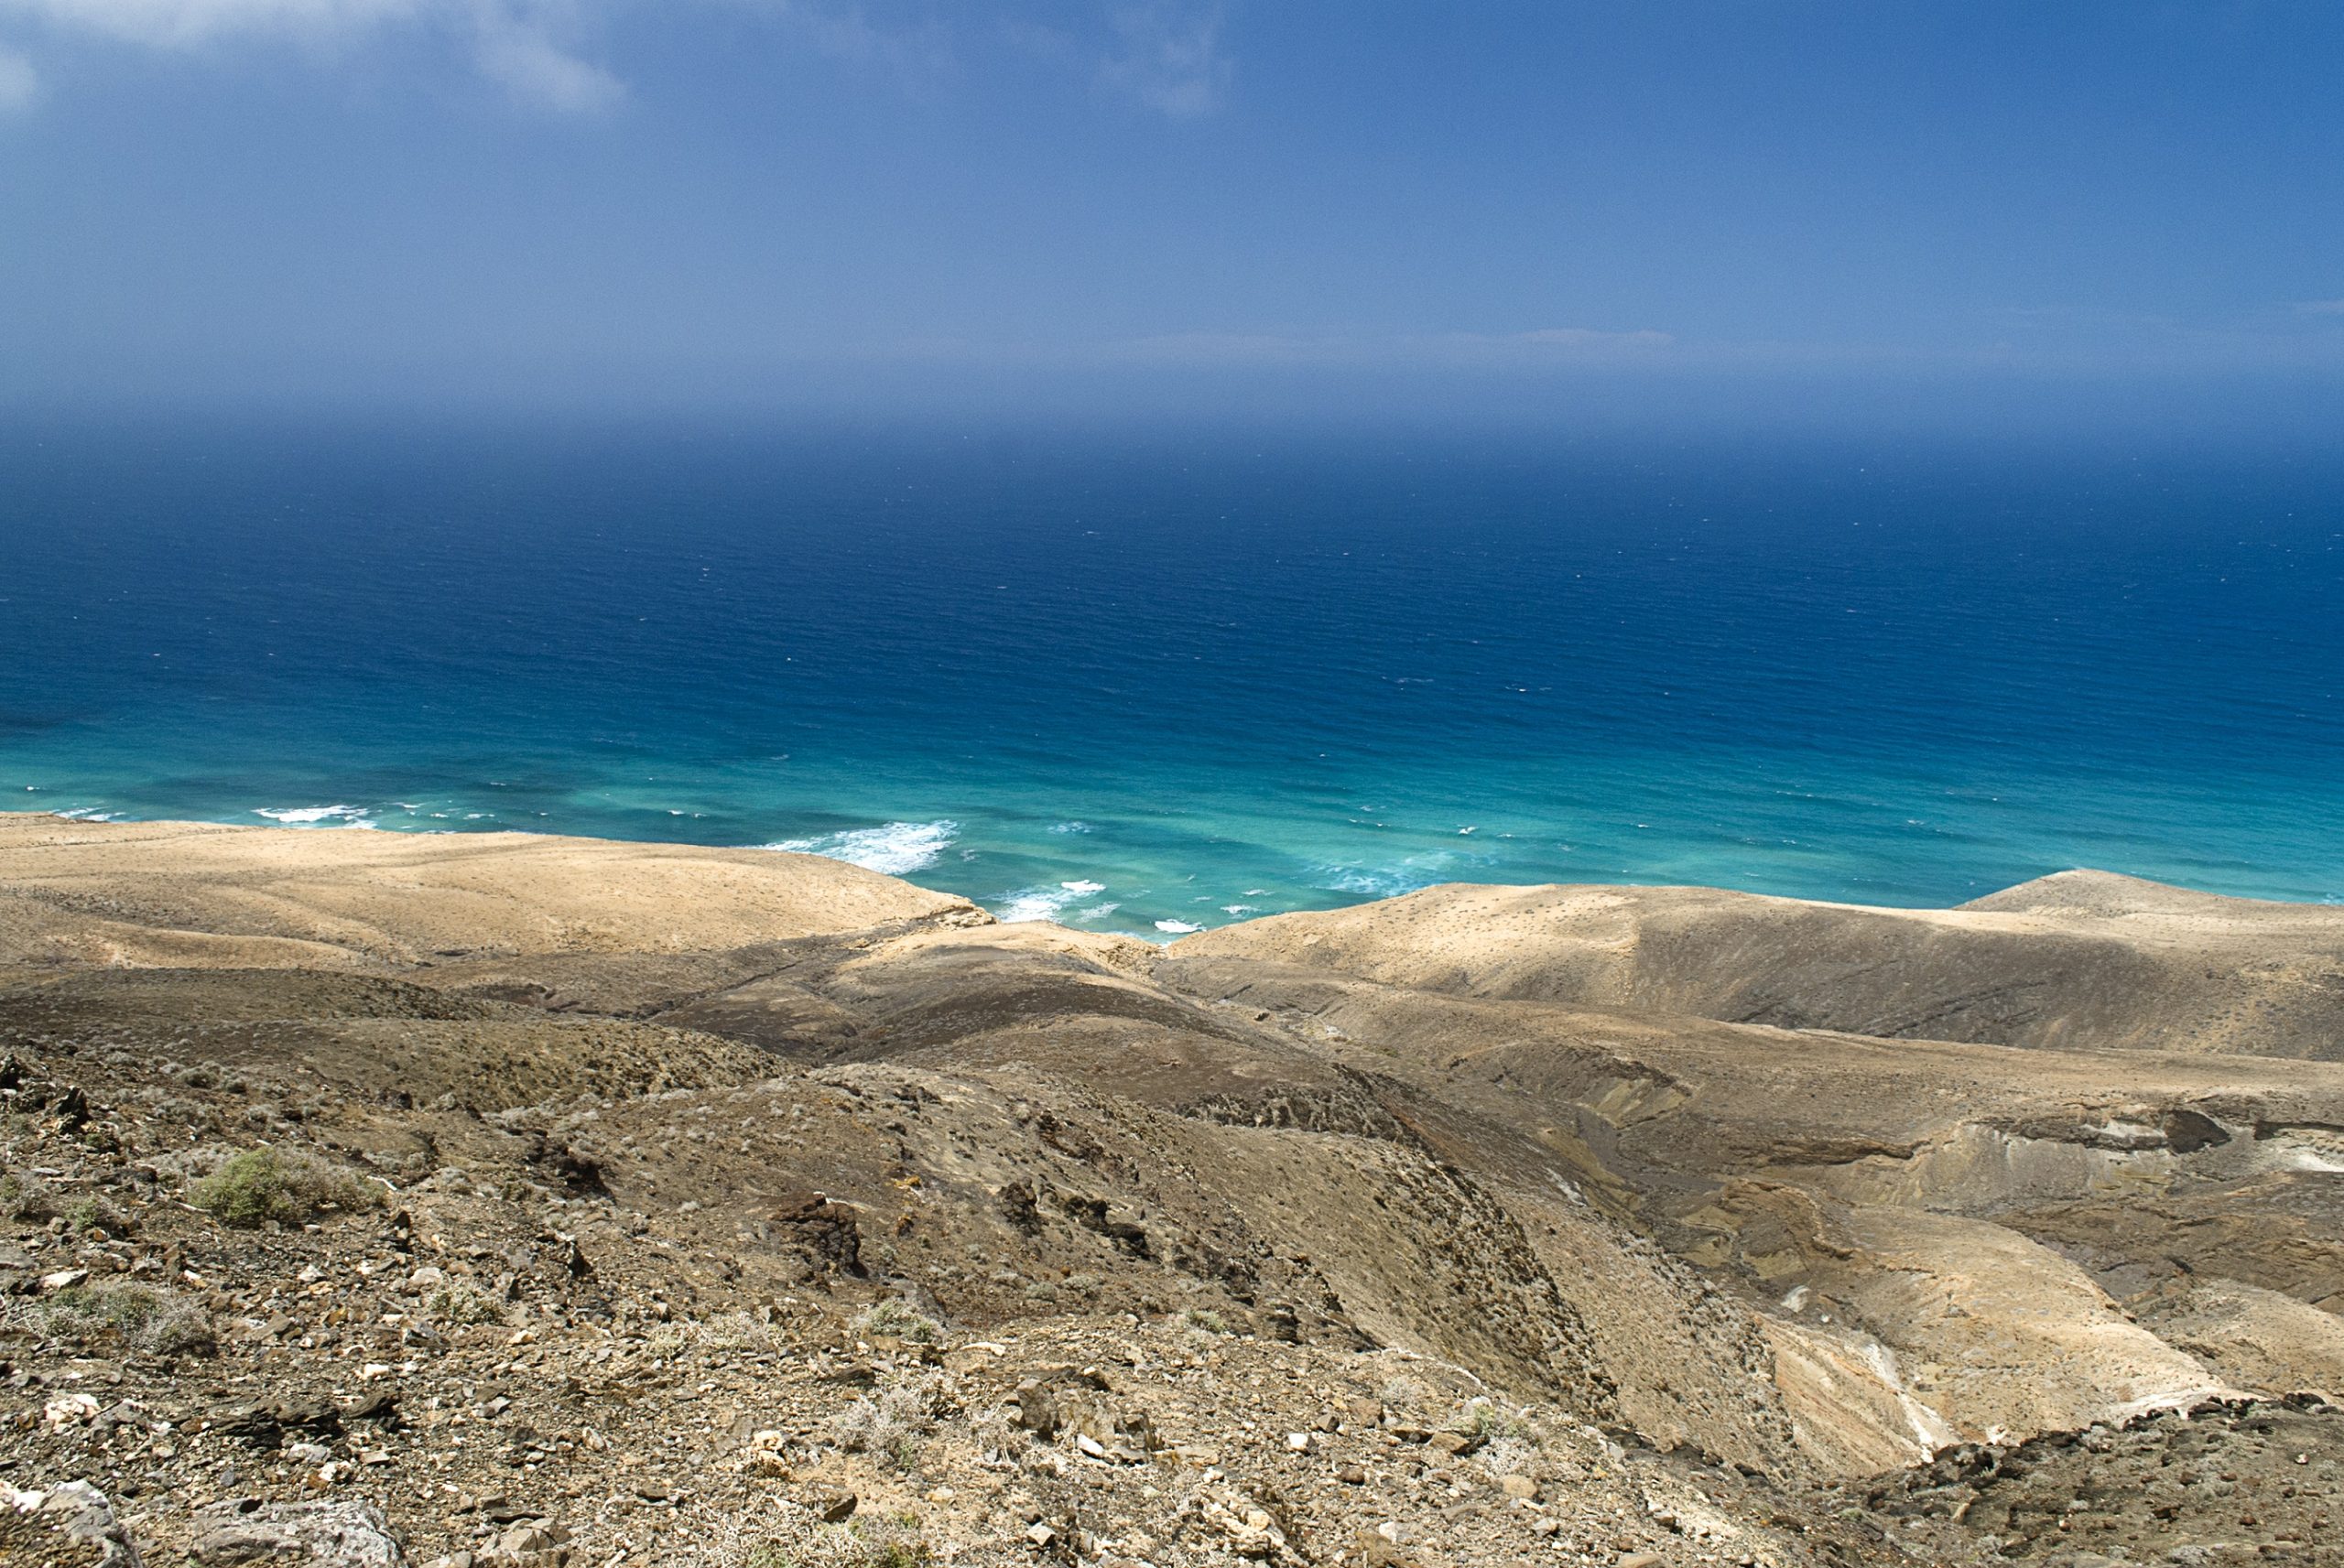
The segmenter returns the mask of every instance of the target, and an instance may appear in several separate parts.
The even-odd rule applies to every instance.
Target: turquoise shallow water
[[[998,912],[1159,935],[1260,913],[1352,902],[1442,880],[1695,881],[1867,903],[1943,903],[2082,863],[2257,897],[2344,899],[2344,468],[2266,455],[2035,449],[2020,445],[1712,445],[1215,431],[1169,435],[82,426],[0,432],[0,793],[25,808],[434,831],[502,827],[816,849],[972,896]]]

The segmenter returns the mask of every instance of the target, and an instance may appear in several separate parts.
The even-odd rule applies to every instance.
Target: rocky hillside
[[[808,857],[557,839],[87,824],[0,815],[0,1562],[318,1561],[504,1568],[960,1563],[1698,1563],[2336,1562],[2344,1393],[2344,913],[2235,903],[2078,872],[1949,912],[1861,911],[1687,890],[1462,888],[1151,945],[990,919],[960,901]]]

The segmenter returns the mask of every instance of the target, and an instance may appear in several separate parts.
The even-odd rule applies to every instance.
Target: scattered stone
[[[371,1503],[351,1500],[308,1503],[272,1503],[246,1497],[196,1510],[189,1553],[207,1568],[223,1568],[272,1559],[320,1564],[326,1568],[400,1568],[401,1553],[382,1512]]]
[[[121,1526],[109,1498],[87,1481],[70,1480],[44,1489],[17,1491],[0,1482],[0,1517],[10,1511],[44,1524],[86,1552],[93,1552],[98,1568],[141,1568],[141,1555],[134,1540]],[[0,1541],[0,1563],[12,1561],[4,1541]]]
[[[1057,1400],[1051,1390],[1039,1379],[1029,1379],[1018,1384],[1014,1396],[1018,1410],[1017,1423],[1024,1430],[1047,1439],[1055,1435],[1059,1429],[1060,1420]]]
[[[44,1506],[89,1483],[1,1493],[0,1563],[130,1568],[147,1563],[381,1567],[404,1549],[448,1568],[907,1568],[940,1564],[1480,1568],[1761,1563],[1775,1568],[2318,1560],[2338,1524],[2344,1422],[2320,1396],[2208,1396],[2189,1414],[2099,1419],[2019,1443],[1959,1444],[1908,1470],[1860,1448],[1844,1485],[1801,1444],[1781,1396],[1794,1368],[1845,1396],[1870,1374],[1833,1347],[1866,1323],[1866,1271],[1826,1219],[1812,1281],[1763,1318],[1731,1282],[1580,1202],[1578,1172],[1504,1190],[1474,1127],[1502,1099],[1566,1132],[1592,1056],[1561,1076],[1478,1050],[1474,1032],[1527,1019],[1454,1015],[1463,1067],[1406,1033],[1345,1045],[1319,1019],[1365,1023],[1394,998],[1204,966],[1201,981],[1274,980],[1309,1007],[1204,1006],[1147,979],[1193,960],[979,923],[941,948],[938,924],[717,951],[605,952],[599,926],[565,926],[560,954],[483,946],[406,968],[374,953],[352,972],[174,969],[0,962],[0,1028],[13,1049],[0,1255],[0,1477],[91,1476],[114,1500],[78,1541]],[[2335,1159],[2317,1061],[2280,1092],[2239,1086],[2195,1123],[2143,1088],[2002,1137],[2078,1139],[2114,1170],[2198,1158]],[[309,1216],[230,1227],[181,1196],[258,1137],[349,1179]],[[1759,1152],[1756,1180],[1708,1195],[1729,1274],[1738,1248],[1809,1245],[1815,1217]],[[2201,1270],[2182,1281],[2196,1334],[2250,1311],[2293,1333],[2341,1306],[2313,1250],[2291,1298],[2210,1295]],[[1713,1104],[1642,1078],[1589,1077],[1672,1160]],[[1617,1283],[1654,1310],[1622,1320],[1644,1358],[1609,1367],[1574,1314]],[[1915,1149],[1835,1136],[1796,1151],[1860,1186]],[[2145,1335],[2166,1313],[2127,1261],[2093,1328]],[[86,1079],[87,1140],[57,1136],[55,1070]],[[2042,1256],[2093,1272],[2099,1206]],[[1008,979],[1000,1005],[960,1010],[965,965]],[[678,1002],[754,972],[737,1013]],[[1351,1312],[1406,1331],[1412,1349],[1379,1348]],[[2226,1234],[2258,1268],[2282,1253]],[[1677,1024],[1637,1024],[1655,1055]]]

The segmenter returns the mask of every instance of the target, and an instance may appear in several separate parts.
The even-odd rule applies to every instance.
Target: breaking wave
[[[881,873],[899,876],[933,865],[956,838],[960,824],[941,819],[924,823],[893,822],[879,826],[783,841],[766,846],[770,849],[812,854],[852,863]]]
[[[1008,894],[994,911],[997,918],[1006,924],[1058,919],[1070,906],[1106,891],[1103,884],[1089,881],[1070,881],[1049,886],[1028,887]],[[1113,904],[1082,912],[1092,916],[1112,911]]]
[[[255,808],[252,814],[285,826],[309,827],[331,825],[356,827],[372,827],[375,826],[369,815],[368,809],[347,805],[332,805],[319,806],[272,808]]]

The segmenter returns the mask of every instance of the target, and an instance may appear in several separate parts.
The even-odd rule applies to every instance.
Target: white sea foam
[[[105,823],[122,820],[122,815],[117,812],[93,807],[61,808],[49,814],[60,819]]]
[[[288,826],[309,827],[331,825],[353,827],[372,827],[376,825],[368,817],[368,809],[346,805],[291,808],[255,808],[252,814]]]
[[[1046,921],[1054,918],[1063,905],[1063,896],[1049,889],[1027,889],[1007,895],[993,911],[998,920],[1010,924]]]
[[[1359,894],[1373,899],[1392,897],[1425,885],[1423,881],[1393,871],[1354,866],[1330,866],[1320,869],[1321,885],[1330,890]]]
[[[1197,933],[1204,929],[1202,925],[1174,919],[1155,921],[1155,927],[1159,931],[1177,935]]]
[[[1223,912],[1232,915],[1241,915],[1254,912],[1257,906],[1244,903],[1233,903],[1221,906]]]
[[[852,863],[881,873],[900,876],[932,865],[954,840],[960,825],[949,819],[920,823],[898,821],[879,826],[778,842],[765,847],[776,850],[814,854]]]
[[[1025,893],[1011,893],[993,908],[993,919],[1008,925],[1016,925],[1026,921],[1045,921],[1056,915],[1060,906],[1047,889],[1041,891],[1028,891]]]
[[[1071,905],[1105,891],[1104,885],[1094,881],[1069,881],[1051,886],[1033,886],[1007,894],[994,914],[1004,924],[1059,919]],[[1092,917],[1110,912],[1116,906],[1110,904],[1101,908],[1081,911],[1081,915]]]
[[[1384,899],[1411,892],[1454,878],[1457,865],[1493,865],[1498,859],[1462,851],[1437,850],[1407,855],[1395,863],[1367,865],[1355,862],[1323,862],[1313,868],[1316,885],[1329,890],[1357,894],[1369,899]]]
[[[1085,834],[1094,831],[1090,824],[1078,820],[1070,820],[1053,825],[1047,831],[1056,834]]]

